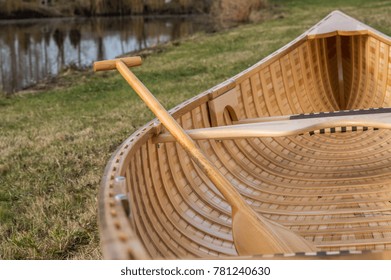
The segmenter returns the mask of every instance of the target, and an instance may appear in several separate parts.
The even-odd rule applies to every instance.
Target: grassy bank
[[[118,145],[139,126],[154,117],[130,90],[118,73],[81,74],[73,73],[62,76],[64,86],[41,92],[0,99],[0,259],[100,259],[99,242],[97,227],[97,196],[100,179],[106,162]],[[255,25],[244,25],[235,29],[211,35],[199,34],[182,42],[178,45],[165,48],[163,52],[149,56],[135,72],[165,106],[169,108],[226,79],[251,65],[291,40],[336,8],[371,25],[387,34],[391,34],[391,6],[388,1],[342,1],[335,0],[314,2],[309,0],[285,1],[277,1],[282,17]]]

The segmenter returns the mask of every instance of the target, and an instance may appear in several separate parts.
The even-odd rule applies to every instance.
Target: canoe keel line
[[[391,163],[387,154],[391,151],[391,101],[388,97],[391,93],[391,76],[387,72],[391,69],[390,38],[338,11],[331,14],[291,43],[229,80],[181,104],[168,113],[128,68],[141,65],[140,57],[124,58],[94,63],[95,71],[117,69],[129,84],[158,118],[138,130],[120,146],[107,165],[99,198],[99,215],[101,239],[104,256],[111,259],[186,258],[240,258],[345,259],[389,259],[391,240]]]

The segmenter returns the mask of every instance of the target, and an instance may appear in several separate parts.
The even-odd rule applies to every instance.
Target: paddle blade
[[[239,255],[250,255],[269,254],[307,252],[316,252],[317,250],[313,244],[289,229],[279,224],[249,212],[244,209],[233,211],[233,225],[232,223],[233,236],[235,247]]]

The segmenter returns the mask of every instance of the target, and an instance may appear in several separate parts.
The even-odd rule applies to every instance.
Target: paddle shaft
[[[213,165],[205,156],[196,145],[194,141],[187,135],[183,129],[152,94],[143,84],[128,68],[121,60],[116,62],[116,67],[124,78],[161,122],[183,148],[188,153],[192,159],[208,177],[222,194],[231,206],[233,208],[239,209],[243,207],[249,207],[235,188],[230,183]]]

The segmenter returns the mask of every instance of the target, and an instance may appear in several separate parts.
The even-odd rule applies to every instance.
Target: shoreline
[[[172,6],[162,7],[159,9],[150,9],[145,5],[142,11],[132,10],[128,6],[125,10],[113,12],[109,10],[104,12],[99,11],[95,11],[90,7],[75,4],[68,6],[60,5],[50,6],[28,3],[22,3],[15,7],[9,7],[5,4],[0,4],[0,20],[16,20],[31,19],[54,18],[71,18],[86,17],[90,18],[99,17],[122,16],[156,16],[160,15],[167,16],[175,16],[204,15],[210,15],[209,7],[202,7],[202,9],[195,7],[186,7]]]
[[[17,23],[32,23],[45,20],[62,20],[66,19],[73,20],[94,19],[107,18],[113,17],[114,18],[134,18],[157,19],[162,19],[196,17],[201,17],[213,21],[212,16],[208,14],[204,14],[200,13],[201,14],[192,13],[194,14],[135,14],[119,15],[121,14],[115,15],[106,15],[86,16],[82,15],[78,16],[65,16],[41,17],[19,18],[0,18],[0,24]]]
[[[23,95],[34,94],[51,90],[62,89],[66,88],[72,85],[73,81],[72,79],[77,77],[81,79],[85,79],[89,78],[95,74],[92,69],[92,65],[86,67],[68,67],[64,69],[57,75],[48,77],[45,79],[37,83],[23,89],[15,92],[7,97],[21,96]],[[164,52],[173,47],[177,47],[188,40],[189,40],[190,36],[185,38],[179,39],[149,47],[141,50],[124,53],[120,55],[115,57],[116,58],[126,57],[133,56],[140,56],[144,60],[151,55],[160,54]]]
[[[172,40],[178,41],[182,37],[192,36],[194,32],[214,33],[217,29],[214,21],[207,15],[178,16],[162,15],[156,16],[140,16],[85,18],[65,18],[10,20],[0,21],[0,28],[5,29],[0,40],[4,40],[6,46],[12,46],[11,39],[25,44],[23,49],[14,49],[15,62],[22,54],[27,54],[32,60],[22,57],[32,70],[30,72],[20,67],[15,68],[15,72],[11,72],[10,67],[4,66],[0,71],[4,71],[2,77],[17,77],[7,80],[1,80],[0,88],[4,95],[12,95],[17,92],[34,90],[41,85],[47,82],[53,83],[54,77],[70,69],[79,71],[88,67],[99,50],[99,42],[101,42],[101,59],[110,59],[128,52],[137,51],[133,54],[159,51],[166,42]],[[9,62],[14,61],[3,53],[0,58]],[[87,54],[86,45],[92,42],[95,44],[90,46],[91,54]],[[53,66],[47,70],[47,61],[54,62]],[[40,50],[37,56],[36,52],[37,46]],[[17,34],[6,37],[4,34]],[[114,32],[118,36],[110,37]],[[44,56],[47,51],[50,55]],[[132,41],[137,39],[137,44]],[[115,45],[113,49],[108,47]],[[121,34],[121,41],[118,39]],[[16,78],[17,82],[12,83]]]
[[[0,22],[5,21],[15,21],[32,20],[53,19],[57,19],[55,18],[64,19],[94,18],[115,17],[135,17],[158,18],[176,17],[207,16],[211,16],[206,13],[157,13],[135,14],[130,13],[128,14],[110,14],[88,15],[76,15],[56,14],[45,16],[45,15],[21,17],[17,16],[5,16],[0,13]]]

